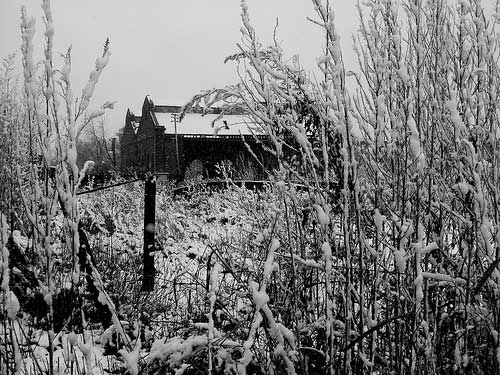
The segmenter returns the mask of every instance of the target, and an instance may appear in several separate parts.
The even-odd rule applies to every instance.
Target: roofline
[[[163,113],[180,113],[182,109],[182,106],[161,105],[155,105],[153,110],[154,112]]]

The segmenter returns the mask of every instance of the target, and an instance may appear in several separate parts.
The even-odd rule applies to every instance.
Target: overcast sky
[[[236,44],[240,39],[241,15],[240,0],[180,0],[176,1],[156,0],[52,0],[55,28],[55,51],[64,53],[71,44],[73,65],[72,76],[75,95],[80,94],[97,57],[102,54],[105,38],[110,37],[112,56],[108,66],[101,76],[93,101],[93,108],[100,106],[105,100],[118,100],[115,109],[107,114],[105,120],[108,135],[113,135],[123,126],[127,107],[139,114],[145,95],[149,94],[157,104],[182,105],[193,95],[204,89],[223,86],[237,81],[235,63],[223,64],[225,57],[237,52]],[[282,43],[286,56],[300,55],[300,61],[308,71],[315,69],[315,61],[324,46],[324,37],[319,27],[306,20],[306,16],[316,18],[311,0],[248,0],[251,20],[263,44],[270,44],[276,20],[279,17],[278,38]],[[0,0],[0,58],[18,50],[21,42],[19,29],[21,4],[26,4],[29,14],[36,17],[37,36],[35,40],[38,59],[42,56],[44,27],[40,0]],[[356,31],[358,22],[353,0],[336,0],[334,7],[336,12],[337,28],[340,35],[347,66],[354,61],[350,35]]]

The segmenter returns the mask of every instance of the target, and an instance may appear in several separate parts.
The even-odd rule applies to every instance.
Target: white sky
[[[105,119],[107,134],[111,136],[123,126],[127,108],[131,108],[138,116],[145,96],[149,94],[157,104],[182,105],[193,95],[204,89],[223,86],[237,81],[236,67],[234,63],[223,64],[225,57],[237,52],[236,44],[240,39],[240,0],[140,0],[52,0],[55,29],[55,51],[64,53],[71,44],[73,65],[72,76],[75,95],[80,94],[97,57],[101,55],[106,37],[110,37],[112,54],[110,62],[100,78],[91,107],[96,108],[107,100],[118,101],[113,111],[108,112]],[[279,18],[278,37],[288,58],[299,53],[301,64],[308,70],[315,70],[315,60],[324,46],[324,36],[317,26],[306,20],[306,16],[316,18],[311,0],[248,0],[251,21],[264,45],[270,44],[277,16]],[[21,43],[19,27],[21,5],[25,4],[30,15],[37,17],[36,56],[42,58],[44,24],[42,19],[41,0],[0,0],[0,58],[19,49]],[[354,0],[330,0],[336,12],[337,30],[341,37],[345,61],[348,67],[355,62],[350,35],[356,31],[358,22]]]

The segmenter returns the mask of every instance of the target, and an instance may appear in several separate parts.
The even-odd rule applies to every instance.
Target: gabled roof
[[[177,122],[177,134],[192,135],[222,136],[229,135],[260,135],[262,131],[256,124],[250,121],[248,117],[241,115],[230,115],[210,114],[202,115],[199,113],[186,113],[181,122]],[[167,134],[175,134],[174,115],[179,119],[179,112],[151,112],[156,119],[159,126],[164,127]]]
[[[140,125],[142,130],[144,120],[151,117],[154,126],[159,130],[163,130],[167,134],[176,134],[186,135],[216,137],[218,136],[263,135],[262,129],[247,116],[240,112],[231,112],[222,114],[222,108],[212,108],[208,109],[200,107],[193,107],[184,115],[183,120],[179,122],[180,115],[182,111],[182,106],[163,104],[159,105],[155,104],[151,97],[147,95],[143,103],[142,110],[142,116],[136,116],[131,111],[127,111],[127,123],[129,123],[136,133]],[[175,115],[177,128],[175,130],[174,120]]]
[[[123,133],[125,134],[129,133],[130,134],[136,134],[141,120],[141,116],[135,116],[133,112],[129,109],[128,108],[126,116],[125,125],[123,129]]]
[[[200,107],[193,107],[184,116],[181,122],[178,120],[182,111],[182,107],[178,105],[156,105],[148,95],[145,100],[144,107],[149,109],[155,125],[164,128],[166,134],[176,134],[191,135],[217,136],[258,135],[262,135],[262,129],[252,122],[250,118],[241,113],[234,113],[222,114],[222,108],[211,108],[207,110]],[[174,117],[176,117],[176,122],[177,128],[175,130]]]

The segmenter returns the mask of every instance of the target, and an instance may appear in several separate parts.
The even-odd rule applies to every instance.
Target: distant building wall
[[[180,111],[180,107],[162,106],[155,106],[149,97],[145,97],[140,118],[131,112],[127,111],[124,128],[120,137],[121,164],[122,170],[126,173],[136,173],[140,175],[147,172],[166,173],[175,178],[183,178],[187,167],[196,160],[203,166],[203,177],[216,177],[216,164],[225,161],[229,161],[233,168],[260,170],[259,177],[264,178],[265,174],[262,168],[248,150],[240,136],[189,135],[165,133],[165,128],[159,125],[156,120],[156,116],[152,116],[152,111],[162,110],[167,111],[174,109]],[[271,155],[251,136],[244,137],[255,154],[266,167],[274,166]],[[266,141],[266,137],[261,137],[261,141]]]
[[[258,163],[247,149],[242,139],[237,137],[233,138],[185,138],[184,143],[185,147],[183,157],[186,166],[188,166],[195,160],[199,160],[203,163],[204,177],[212,178],[216,177],[217,171],[216,165],[224,161],[229,161],[236,173],[242,174],[243,170],[237,171],[240,169],[251,167],[255,169],[260,169]],[[259,145],[253,140],[247,138],[247,142],[252,149],[255,155],[269,165],[266,161],[270,155]],[[264,173],[261,169],[259,176],[254,177],[265,178]]]
[[[122,170],[125,171],[135,168],[137,161],[138,155],[137,138],[135,132],[136,117],[128,110],[126,115],[124,128],[122,130],[120,137],[120,161]]]

